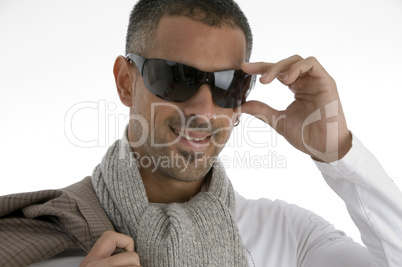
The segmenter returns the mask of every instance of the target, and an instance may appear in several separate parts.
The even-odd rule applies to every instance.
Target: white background
[[[73,183],[92,173],[93,168],[99,163],[108,146],[119,136],[124,126],[121,117],[128,115],[128,110],[119,101],[114,84],[112,69],[116,56],[124,54],[125,37],[129,14],[135,1],[108,1],[0,0],[0,138],[1,142],[0,167],[0,195],[18,192],[63,187]],[[252,61],[275,62],[292,55],[315,56],[336,80],[349,127],[377,157],[397,184],[402,185],[400,171],[401,145],[400,108],[402,65],[402,2],[398,0],[347,0],[331,1],[309,0],[275,0],[267,1],[243,0],[238,2],[248,17],[254,34],[254,48]],[[222,155],[232,158],[236,151],[241,155],[249,151],[250,155],[267,156],[269,152],[286,161],[286,167],[280,169],[275,166],[240,168],[232,164],[227,171],[237,191],[249,198],[265,197],[285,200],[311,210],[322,216],[360,243],[360,236],[349,217],[343,203],[327,186],[310,158],[294,149],[262,123],[243,115],[242,121]],[[277,82],[267,86],[258,85],[249,98],[262,100],[276,108],[284,109],[292,100],[292,94]],[[91,140],[95,143],[93,148],[83,148],[65,134],[65,115],[70,130],[87,145]],[[256,143],[266,145],[256,149]],[[88,108],[78,110],[79,106]]]

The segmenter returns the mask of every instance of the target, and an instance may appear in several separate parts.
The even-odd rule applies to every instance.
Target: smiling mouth
[[[212,135],[206,132],[197,132],[191,131],[191,132],[184,130],[185,131],[174,128],[171,128],[172,130],[175,134],[189,142],[199,144],[203,144],[209,142],[211,136]]]

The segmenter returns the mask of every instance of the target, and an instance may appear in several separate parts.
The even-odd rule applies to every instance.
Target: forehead
[[[163,17],[159,24],[154,37],[151,50],[147,57],[152,58],[160,58],[174,61],[193,66],[202,70],[209,71],[214,71],[228,69],[236,69],[240,68],[240,64],[245,61],[246,53],[246,41],[245,36],[242,30],[228,26],[216,27],[212,27],[186,17]]]

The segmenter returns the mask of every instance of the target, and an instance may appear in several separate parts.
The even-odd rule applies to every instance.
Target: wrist
[[[349,152],[352,147],[352,140],[353,138],[351,133],[348,129],[347,132],[338,138],[338,151],[334,153],[326,153],[327,157],[319,158],[313,155],[310,155],[312,159],[318,162],[329,163],[331,163],[340,160]]]

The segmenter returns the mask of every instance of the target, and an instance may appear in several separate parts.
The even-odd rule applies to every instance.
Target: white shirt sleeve
[[[330,164],[316,162],[316,164],[323,175],[328,184],[345,202],[349,213],[351,217],[361,233],[363,243],[366,245],[373,266],[387,266],[398,267],[402,266],[402,193],[391,179],[386,173],[378,161],[361,143],[354,135],[353,138],[353,146],[346,156],[340,160]],[[322,262],[329,262],[330,259],[322,259]],[[327,254],[329,258],[332,254]]]

